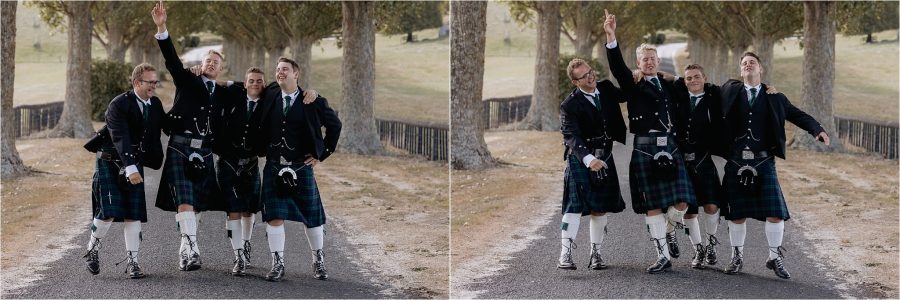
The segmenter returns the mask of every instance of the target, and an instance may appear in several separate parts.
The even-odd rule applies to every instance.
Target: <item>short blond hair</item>
[[[222,59],[220,60],[225,61],[226,60],[224,55],[220,52],[216,50],[212,49],[211,49],[207,51],[207,56],[212,55],[217,55]]]
[[[641,44],[641,45],[636,48],[636,57],[638,58],[642,57],[643,53],[647,51],[652,51],[656,53],[658,58],[658,53],[656,45],[644,43]]]
[[[588,63],[584,60],[580,58],[573,58],[569,63],[567,67],[567,74],[570,80],[575,80],[574,69],[578,68],[584,65],[588,65]]]
[[[148,63],[141,63],[134,68],[131,77],[132,82],[135,80],[143,80],[142,76],[144,72],[156,71],[155,67]]]

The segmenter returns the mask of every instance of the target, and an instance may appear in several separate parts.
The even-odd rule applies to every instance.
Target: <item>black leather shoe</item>
[[[315,274],[314,273],[314,278],[320,280],[326,280],[328,277],[327,272],[324,265],[324,254],[322,248],[314,251],[313,256],[314,254],[314,261],[313,266]]]
[[[250,243],[249,240],[248,241],[244,241],[243,247],[244,263],[246,268],[250,268],[251,264],[251,254],[252,248]]]
[[[235,276],[242,276],[246,275],[245,268],[246,268],[244,260],[244,257],[243,250],[239,249],[235,251],[234,264],[232,270],[232,275]]]
[[[145,277],[145,274],[143,273],[141,268],[138,263],[132,260],[128,264],[126,270],[126,272],[131,279],[136,279]]]
[[[92,246],[82,258],[85,258],[87,270],[93,275],[98,275],[100,270],[99,261],[99,251],[102,246],[99,239],[94,238]]]
[[[708,245],[706,247],[706,263],[709,265],[715,265],[717,262],[717,254],[715,249],[715,245],[718,245],[719,243],[714,235],[709,235],[708,241]]]
[[[608,268],[604,262],[599,252],[599,245],[592,243],[591,246],[592,247],[591,252],[589,268],[595,270],[599,270]]]
[[[743,265],[742,254],[737,247],[733,247],[734,253],[731,262],[723,272],[730,275],[739,274],[741,270]]]
[[[667,271],[667,270],[671,269],[672,265],[669,259],[664,256],[662,256],[658,258],[658,259],[655,263],[651,265],[646,269],[648,273],[653,274],[654,274]]]
[[[560,258],[558,264],[558,269],[576,270],[577,268],[573,260],[572,255],[573,250],[577,248],[576,244],[574,242],[571,238],[567,238],[566,241],[568,245],[565,250],[561,253]]]
[[[676,235],[677,230],[676,232],[666,233],[666,240],[668,244],[669,253],[672,258],[678,258],[680,255],[680,250],[678,246],[678,243]]]
[[[272,268],[266,276],[266,280],[269,281],[278,282],[282,280],[284,275],[284,261],[282,257],[279,252],[275,252],[273,259],[273,263]]]
[[[692,260],[691,265],[692,268],[697,269],[706,269],[703,265],[706,256],[706,252],[705,247],[701,244],[696,244],[695,247],[695,255]]]
[[[773,250],[770,249],[770,251],[774,251],[779,256],[774,259],[767,260],[766,265],[767,268],[773,270],[776,275],[777,276],[783,279],[789,279],[791,276],[785,268],[783,262],[782,247],[778,247]]]

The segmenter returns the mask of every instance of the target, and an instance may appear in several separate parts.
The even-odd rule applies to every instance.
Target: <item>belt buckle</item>
[[[286,159],[282,156],[280,158],[280,164],[283,165],[289,165],[292,163]]]
[[[245,158],[243,159],[239,159],[238,164],[239,165],[241,166],[246,165],[249,163],[250,159],[249,158]]]
[[[688,161],[694,161],[696,158],[696,153],[685,153],[684,156],[685,160]]]
[[[201,139],[191,139],[190,142],[190,147],[192,148],[196,148],[198,149],[202,147],[202,144],[203,140]]]
[[[656,137],[656,145],[659,146],[667,146],[667,137]]]
[[[753,152],[748,150],[743,150],[742,153],[742,159],[747,160],[751,160],[755,158],[755,156]]]

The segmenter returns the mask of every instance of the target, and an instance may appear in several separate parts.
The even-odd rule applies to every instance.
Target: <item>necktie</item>
[[[698,96],[690,96],[690,101],[691,99],[690,106],[690,110],[692,111],[695,109],[697,101],[700,97]]]
[[[751,88],[750,91],[751,93],[750,106],[752,106],[757,98],[757,89],[755,88]]]
[[[245,117],[249,120],[251,116],[255,106],[256,102],[254,101],[248,101],[247,116]]]
[[[212,81],[208,81],[206,82],[209,93],[212,94],[214,90],[214,83]]]
[[[662,89],[660,84],[657,78],[656,79],[655,77],[651,79],[651,82],[655,85],[657,89],[661,91]]]
[[[290,96],[285,96],[284,99],[284,107],[283,116],[286,116],[287,113],[290,108],[291,104],[291,100],[292,100]]]
[[[141,101],[143,106],[143,118],[144,122],[147,122],[149,119],[149,113],[150,107],[149,103]]]
[[[601,107],[599,96],[595,94],[585,94],[591,97],[594,104],[598,111],[600,111]]]

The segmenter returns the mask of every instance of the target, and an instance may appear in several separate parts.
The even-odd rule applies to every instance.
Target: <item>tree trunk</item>
[[[409,43],[410,43],[414,42],[413,35],[412,31],[408,31],[410,32],[407,32],[406,42]]]
[[[3,62],[1,71],[4,75],[0,81],[0,97],[2,97],[2,138],[0,141],[2,148],[2,175],[4,179],[8,179],[23,174],[27,171],[21,159],[15,146],[16,139],[15,134],[15,128],[19,126],[15,121],[15,114],[13,108],[13,103],[15,68],[16,26],[16,19],[17,1],[3,1],[0,5],[2,12],[2,57]]]
[[[252,65],[261,68],[265,72],[270,75],[271,79],[268,81],[274,81],[274,67],[268,66],[266,64],[266,52],[264,47],[260,46],[254,46],[253,51]]]
[[[728,60],[729,58],[729,47],[723,43],[719,43],[716,47],[715,75],[715,80],[710,82],[724,82],[727,78],[727,71],[729,68]]]
[[[820,2],[806,1],[804,5],[804,40],[803,77],[801,89],[803,100],[800,108],[821,123],[824,129],[830,138],[831,146],[818,142],[803,129],[797,129],[793,145],[802,148],[818,151],[844,151],[843,146],[836,131],[833,112],[833,99],[835,40],[835,28],[833,18],[836,7],[835,2]]]
[[[586,7],[592,4],[582,1],[577,4],[583,9],[580,9],[576,18],[575,38],[574,45],[576,49],[576,56],[589,61],[592,57],[592,50],[597,41],[592,37],[592,31],[599,19],[592,15],[591,10]]]
[[[145,39],[139,36],[138,36],[133,39],[128,51],[130,64],[132,65],[136,65],[144,62],[144,53],[142,49]]]
[[[277,59],[284,55],[284,48],[277,46],[273,46],[271,47],[266,47],[265,50],[266,54],[268,55],[264,62],[264,70],[269,70],[274,73],[275,68],[277,64]],[[301,74],[302,76],[302,69]]]
[[[873,43],[872,32],[867,32],[866,42],[867,44],[872,43]]]
[[[484,70],[485,39],[487,2],[479,1],[452,1],[451,5],[451,42],[451,90],[455,91],[451,95],[451,162],[452,168],[462,170],[481,169],[493,166],[497,163],[490,154],[484,139],[485,126],[483,116],[483,104],[482,97]]]
[[[772,36],[765,34],[761,34],[760,36],[753,39],[753,45],[755,52],[760,58],[760,65],[763,71],[761,77],[762,82],[769,84],[774,77],[775,71],[773,60],[774,60],[774,45],[775,41]]]
[[[306,89],[311,85],[313,73],[311,65],[312,57],[312,47],[316,40],[316,39],[309,37],[299,37],[291,40],[291,50],[293,58],[298,64],[302,70],[300,78],[300,88]]]
[[[739,67],[734,67],[735,65],[739,66],[740,60],[741,55],[746,51],[747,45],[736,45],[731,48],[731,56],[728,65],[727,79],[736,79],[740,78],[740,71]]]
[[[68,54],[66,87],[64,107],[59,122],[50,134],[51,137],[62,137],[89,138],[95,133],[91,123],[90,106],[91,90],[90,92],[91,77],[86,75],[91,73],[91,38],[92,22],[90,14],[84,13],[90,10],[92,3],[85,1],[66,2],[68,23]]]
[[[106,35],[107,39],[107,43],[104,47],[107,53],[108,59],[115,62],[124,63],[127,48],[126,46],[124,33],[126,24],[119,24],[110,26]]]
[[[368,155],[383,154],[384,150],[379,138],[374,115],[375,47],[375,27],[373,16],[375,4],[369,1],[362,2],[344,1],[342,5],[342,36],[343,46],[342,77],[342,89],[343,99],[340,112],[343,125],[342,135],[339,144],[339,148],[350,153]]]
[[[240,63],[240,54],[238,49],[239,45],[231,39],[227,37],[223,37],[222,47],[222,51],[227,57],[227,61],[224,65],[224,70],[223,74],[228,75],[234,79],[236,72],[241,67]]]
[[[538,2],[538,35],[533,95],[530,108],[524,121],[527,128],[544,131],[554,131],[559,130],[559,102],[558,76],[559,44],[561,19],[559,13],[559,2]]]

